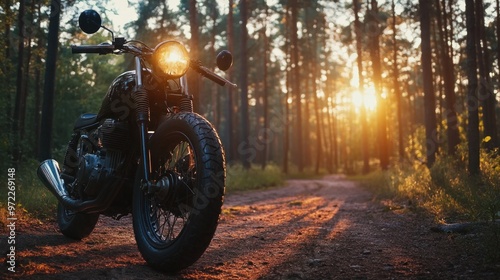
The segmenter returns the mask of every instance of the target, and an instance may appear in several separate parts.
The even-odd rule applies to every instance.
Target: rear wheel
[[[192,113],[182,113],[166,121],[158,129],[150,140],[151,161],[153,173],[151,178],[157,182],[168,182],[169,186],[150,194],[145,190],[141,189],[140,179],[136,180],[133,202],[133,226],[138,247],[143,257],[147,263],[156,269],[169,272],[174,272],[182,269],[194,263],[203,253],[209,245],[216,229],[223,200],[225,184],[225,164],[224,155],[219,138],[209,122],[199,115]]]
[[[80,240],[90,235],[93,230],[94,229],[99,217],[99,214],[94,214],[76,213],[72,211],[67,209],[60,203],[58,203],[57,218],[59,228],[64,235],[73,239]]]
[[[81,240],[91,234],[99,218],[99,214],[76,213],[67,209],[59,202],[57,212],[57,219],[59,228],[64,235],[73,239]],[[81,145],[79,142],[80,134],[76,132],[69,143],[64,162],[62,178],[66,180],[69,178],[75,178],[78,168],[78,164],[80,156],[83,153]],[[64,182],[67,189],[68,187],[68,182]]]

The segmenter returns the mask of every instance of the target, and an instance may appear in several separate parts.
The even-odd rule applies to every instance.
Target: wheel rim
[[[162,152],[164,154],[160,159],[160,163],[153,163],[153,168],[155,179],[160,179],[168,174],[172,174],[178,178],[178,183],[176,187],[169,191],[169,195],[167,199],[158,196],[154,194],[145,196],[143,208],[146,219],[144,219],[146,232],[153,246],[157,248],[164,248],[173,244],[181,235],[190,217],[190,213],[196,182],[196,157],[193,146],[186,135],[179,132],[175,132],[166,137],[165,142],[169,143]]]

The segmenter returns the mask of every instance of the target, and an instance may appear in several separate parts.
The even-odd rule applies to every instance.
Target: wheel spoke
[[[191,144],[187,141],[180,141],[169,150],[165,152],[167,156],[157,170],[156,173],[159,178],[168,173],[173,173],[180,179],[178,184],[172,187],[172,193],[168,195],[169,198],[163,200],[154,195],[150,196],[148,200],[150,205],[147,208],[149,212],[151,231],[154,234],[156,242],[160,245],[166,246],[177,238],[189,219],[189,212],[184,213],[181,207],[184,205],[190,205],[190,199],[194,193],[193,185],[195,184],[196,161]]]

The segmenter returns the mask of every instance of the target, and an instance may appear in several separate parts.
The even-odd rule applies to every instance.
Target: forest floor
[[[16,273],[7,271],[4,232],[2,232],[2,247],[0,279],[20,278],[27,279],[500,279],[500,264],[485,261],[483,249],[475,243],[480,233],[459,234],[434,232],[430,229],[437,224],[424,212],[393,201],[374,200],[372,194],[340,176],[329,176],[316,180],[289,180],[284,187],[230,194],[226,198],[218,229],[210,246],[201,258],[192,266],[174,275],[163,274],[148,267],[136,248],[130,216],[118,221],[107,218],[101,218],[94,232],[87,238],[79,242],[70,240],[59,234],[55,221],[23,223],[16,230]]]

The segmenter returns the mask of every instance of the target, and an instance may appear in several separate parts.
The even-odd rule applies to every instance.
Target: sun
[[[374,111],[376,109],[377,105],[377,98],[375,88],[372,86],[370,86],[365,88],[363,92],[357,91],[353,91],[351,96],[354,107],[358,110],[359,110],[363,105],[366,110],[370,111]]]

